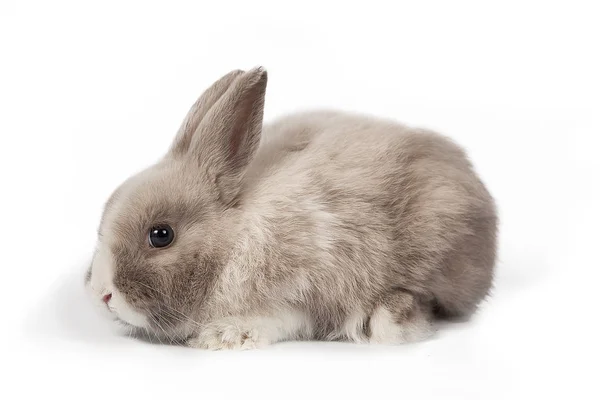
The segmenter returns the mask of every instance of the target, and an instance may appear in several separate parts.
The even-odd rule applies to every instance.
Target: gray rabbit
[[[460,147],[438,134],[371,117],[325,111],[296,114],[263,126],[263,108],[268,76],[264,68],[232,72],[217,80],[192,106],[167,154],[158,163],[125,181],[109,198],[100,224],[98,246],[85,282],[95,302],[129,329],[207,349],[247,349],[287,340],[337,340],[391,344],[420,340],[430,335],[435,318],[468,317],[490,290],[496,257],[497,212],[493,200]]]

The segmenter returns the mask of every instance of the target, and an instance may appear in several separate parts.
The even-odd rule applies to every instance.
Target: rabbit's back
[[[413,129],[393,122],[366,117],[333,112],[315,112],[292,115],[264,127],[262,145],[249,169],[246,183],[247,199],[267,215],[268,231],[273,232],[273,249],[270,255],[280,276],[302,277],[305,297],[313,315],[323,313],[323,320],[335,325],[336,317],[341,324],[355,308],[366,310],[389,290],[400,288],[418,296],[444,314],[462,315],[471,313],[490,288],[495,258],[496,215],[493,200],[473,170],[463,151],[448,139],[429,131]]]

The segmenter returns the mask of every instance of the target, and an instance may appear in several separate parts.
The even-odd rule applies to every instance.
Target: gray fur
[[[426,130],[410,128],[388,120],[331,111],[308,112],[289,116],[262,127],[263,104],[267,80],[266,70],[256,69],[248,72],[234,71],[215,83],[193,106],[167,155],[158,163],[124,183],[108,202],[102,225],[110,213],[110,226],[100,226],[101,236],[111,236],[110,247],[115,260],[114,285],[138,311],[154,317],[170,337],[195,337],[210,323],[233,317],[270,317],[292,310],[304,313],[310,319],[310,329],[282,339],[303,338],[353,340],[343,327],[354,314],[364,329],[356,335],[369,339],[373,327],[370,318],[377,309],[386,309],[400,326],[417,322],[426,327],[435,316],[470,316],[490,289],[495,264],[497,218],[494,201],[474,171],[463,150],[447,138]],[[160,249],[149,248],[146,236],[149,228],[156,223],[170,223],[177,235],[171,247]]]

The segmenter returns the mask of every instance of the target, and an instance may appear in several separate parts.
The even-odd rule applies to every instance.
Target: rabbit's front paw
[[[188,340],[187,344],[191,347],[212,350],[234,349],[239,350],[254,349],[266,345],[267,341],[262,338],[258,328],[250,325],[238,320],[225,321],[212,323],[208,325],[196,336]]]

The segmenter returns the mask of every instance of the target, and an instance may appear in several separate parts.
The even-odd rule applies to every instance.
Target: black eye
[[[159,248],[165,247],[172,243],[174,237],[174,233],[171,227],[167,225],[161,225],[152,227],[149,232],[149,242],[152,247]]]

